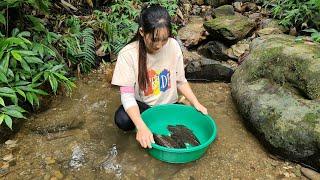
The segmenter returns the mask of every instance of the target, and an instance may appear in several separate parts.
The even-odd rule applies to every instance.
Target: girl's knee
[[[135,130],[133,129],[135,129],[135,125],[134,124],[124,109],[121,105],[115,113],[115,119],[114,117],[115,123],[118,127],[119,128],[125,131]]]

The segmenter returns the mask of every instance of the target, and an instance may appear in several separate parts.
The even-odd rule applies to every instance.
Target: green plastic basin
[[[142,118],[153,134],[169,135],[170,133],[167,128],[168,125],[184,125],[188,128],[191,129],[196,136],[199,140],[201,144],[195,147],[189,146],[186,148],[181,149],[169,148],[158,145],[153,143],[152,148],[148,150],[149,154],[155,158],[165,162],[174,163],[184,163],[188,162],[193,161],[201,157],[206,151],[209,146],[213,141],[216,137],[217,131],[216,125],[213,119],[209,115],[204,115],[196,110],[194,107],[178,104],[170,104],[166,105],[160,105],[150,108],[142,113]]]

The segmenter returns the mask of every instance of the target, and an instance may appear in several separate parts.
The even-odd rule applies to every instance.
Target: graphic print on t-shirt
[[[147,89],[144,91],[144,95],[146,96],[153,95],[157,95],[161,93],[159,92],[164,92],[169,89],[170,89],[171,85],[170,78],[170,71],[166,69],[162,70],[163,71],[156,70],[150,69],[152,70],[148,70],[148,74],[149,82]]]

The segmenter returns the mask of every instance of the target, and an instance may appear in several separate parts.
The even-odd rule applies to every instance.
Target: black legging
[[[119,128],[125,131],[135,130],[135,126],[133,122],[124,109],[123,105],[121,105],[117,110],[114,117],[115,123]],[[142,102],[138,101],[137,102],[140,112],[141,113],[151,107],[146,104]]]

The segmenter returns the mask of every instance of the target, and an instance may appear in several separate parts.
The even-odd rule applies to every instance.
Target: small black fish
[[[198,139],[193,133],[192,131],[185,126],[183,125],[178,125],[174,126],[170,125],[167,127],[170,132],[172,137],[173,135],[174,139],[181,139],[182,142],[191,144],[192,146],[196,146],[200,145],[200,141]]]
[[[170,136],[166,136],[162,135],[154,134],[154,137],[155,143],[161,146],[172,148],[184,148],[186,147],[184,143],[182,144],[179,143],[171,137]]]

